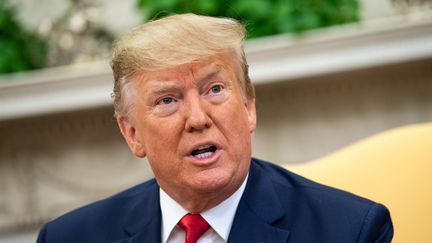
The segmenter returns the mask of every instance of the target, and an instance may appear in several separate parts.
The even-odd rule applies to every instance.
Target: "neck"
[[[165,192],[167,194],[180,205],[186,210],[191,213],[201,213],[210,209],[218,205],[235,193],[241,186],[246,178],[238,185],[224,189],[208,192],[198,192],[191,190],[186,191],[174,190],[170,190],[170,189],[161,185],[160,186]]]
[[[213,193],[185,193],[183,192],[181,196],[179,193],[168,191],[164,189],[165,192],[177,202],[186,210],[191,213],[201,213],[216,206],[232,195],[240,186],[239,186],[232,190],[223,192]]]

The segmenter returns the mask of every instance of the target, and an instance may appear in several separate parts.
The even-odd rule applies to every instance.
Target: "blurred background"
[[[229,1],[171,0],[0,0],[0,243],[24,243],[35,242],[37,233],[42,224],[69,210],[112,194],[147,179],[152,175],[146,160],[138,159],[131,154],[121,137],[113,117],[111,94],[113,81],[109,64],[110,49],[113,41],[135,25],[174,13],[191,12],[216,16],[227,16],[241,20],[249,30],[246,51],[252,82],[256,85],[258,122],[253,144],[253,155],[286,166],[301,164],[328,155],[366,138],[393,128],[432,121],[432,0],[233,0]]]

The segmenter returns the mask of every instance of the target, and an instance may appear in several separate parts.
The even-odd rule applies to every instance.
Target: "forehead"
[[[218,54],[207,58],[203,58],[197,61],[191,63],[160,69],[154,71],[146,72],[143,76],[143,80],[148,81],[177,81],[175,80],[191,77],[198,80],[200,79],[204,79],[209,76],[220,74],[231,76],[231,75],[235,75],[235,71],[236,69],[234,59],[232,55],[228,53]]]

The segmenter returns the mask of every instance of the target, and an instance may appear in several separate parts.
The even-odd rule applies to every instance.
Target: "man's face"
[[[120,128],[134,154],[140,157],[147,156],[159,185],[169,194],[176,197],[186,196],[192,194],[203,194],[214,193],[231,195],[242,183],[249,169],[251,150],[251,135],[256,126],[256,117],[254,100],[246,100],[236,74],[241,72],[232,55],[227,53],[222,54],[194,63],[156,71],[145,74],[143,78],[134,80],[133,86],[135,93],[132,97],[133,109],[130,116],[126,119],[119,119]]]

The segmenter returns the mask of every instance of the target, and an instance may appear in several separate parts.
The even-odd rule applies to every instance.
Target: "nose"
[[[188,132],[201,131],[205,129],[210,128],[212,124],[212,121],[209,115],[209,108],[204,100],[198,95],[191,95],[187,100],[186,105],[185,120],[185,130]]]

